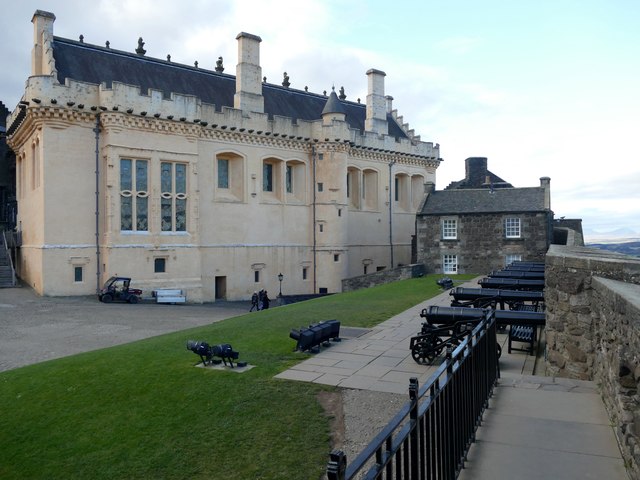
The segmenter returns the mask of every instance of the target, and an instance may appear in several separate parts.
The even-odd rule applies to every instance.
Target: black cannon
[[[228,361],[231,368],[234,368],[233,360],[237,360],[239,357],[239,352],[234,351],[230,344],[222,344],[210,346],[207,342],[190,340],[187,343],[187,349],[200,356],[203,365],[212,364],[216,363],[213,357],[219,357],[226,367]]]
[[[541,279],[528,279],[506,278],[496,278],[484,277],[477,282],[483,288],[518,290],[541,291],[544,289],[545,281]]]
[[[465,335],[484,319],[490,310],[494,313],[497,326],[504,325],[510,325],[509,354],[513,348],[512,342],[522,342],[529,343],[531,348],[526,350],[533,353],[533,344],[537,338],[537,327],[545,324],[545,313],[537,312],[513,310],[493,310],[476,308],[431,306],[427,309],[423,309],[420,316],[426,320],[422,325],[420,334],[411,338],[410,343],[412,357],[418,364],[429,364],[448,347],[456,347],[463,340]],[[495,344],[499,358],[501,354],[501,345]]]
[[[545,263],[544,262],[522,261],[515,261],[506,266],[509,268],[514,267],[518,268],[522,267],[522,268],[526,267],[531,268],[539,268],[544,269],[545,265]]]
[[[453,297],[451,304],[452,307],[457,307],[494,308],[499,305],[501,309],[505,309],[505,305],[512,310],[523,310],[525,306],[532,305],[534,311],[544,310],[544,295],[542,291],[511,290],[501,289],[456,287],[450,291],[449,295]]]
[[[295,351],[310,351],[317,348],[323,344],[328,345],[330,340],[340,341],[340,322],[334,319],[312,324],[307,327],[302,327],[299,329],[292,329],[290,333],[290,338],[297,341]]]
[[[453,280],[448,277],[444,277],[436,281],[437,285],[438,285],[444,290],[450,289],[453,288]]]
[[[504,269],[503,270],[491,271],[488,275],[488,277],[495,278],[508,278],[531,279],[544,279],[544,270],[540,271],[525,271]]]
[[[433,306],[428,309],[423,309],[420,315],[428,321],[422,323],[420,334],[410,339],[410,348],[412,357],[416,363],[423,364],[430,364],[447,348],[455,348],[463,341],[465,336],[481,321],[489,314],[494,311],[487,309],[463,309],[466,310],[475,310],[473,315],[454,315],[448,318],[446,322],[437,323],[431,322],[428,316],[431,309],[436,307]],[[499,357],[501,353],[500,344],[496,344],[497,352]]]
[[[515,271],[524,271],[539,272],[543,272],[546,270],[545,269],[544,265],[524,265],[510,264],[504,268],[504,270]]]

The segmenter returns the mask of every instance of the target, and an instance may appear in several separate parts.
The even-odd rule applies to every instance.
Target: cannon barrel
[[[546,268],[542,265],[515,265],[511,264],[507,266],[502,270],[515,271],[525,271],[540,272],[544,272]]]
[[[450,296],[457,300],[494,299],[499,302],[504,300],[508,301],[521,302],[526,301],[539,302],[544,301],[544,295],[542,291],[510,290],[503,289],[477,288],[456,287],[450,291]]]
[[[478,283],[482,288],[491,288],[515,290],[521,290],[542,291],[544,288],[545,281],[541,279],[525,279],[503,278],[494,278],[486,277],[479,280]]]
[[[453,307],[431,306],[420,314],[429,324],[436,325],[444,325],[451,326],[459,322],[478,322],[483,318],[486,313],[485,309],[461,307]],[[507,310],[495,310],[496,323],[499,325],[526,325],[545,326],[545,312],[538,312]]]
[[[523,261],[515,261],[511,263],[506,267],[516,266],[519,267],[540,267],[544,268],[545,264],[544,262]]]
[[[488,277],[495,278],[509,278],[532,279],[545,279],[544,271],[529,271],[507,270],[498,270],[496,271],[491,271],[488,275]]]

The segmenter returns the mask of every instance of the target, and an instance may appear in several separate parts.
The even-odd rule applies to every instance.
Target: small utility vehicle
[[[131,278],[112,276],[105,283],[98,296],[100,301],[104,303],[110,303],[114,301],[118,301],[127,302],[133,304],[138,303],[143,290],[130,288],[130,284]]]

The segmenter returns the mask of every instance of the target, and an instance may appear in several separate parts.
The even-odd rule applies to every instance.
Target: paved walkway
[[[503,347],[500,361],[501,377],[477,434],[477,441],[472,445],[467,462],[458,480],[533,479],[587,479],[628,480],[627,475],[615,437],[603,404],[594,382],[534,376],[536,357],[521,352],[507,353],[505,335],[498,335]],[[353,336],[322,350],[318,354],[282,373],[277,377],[357,389],[407,394],[410,377],[417,376],[422,386],[436,368],[416,364],[410,356],[409,339],[419,331],[421,324],[420,311],[430,305],[450,306],[450,296],[445,292],[396,316],[369,330],[345,329],[347,336]],[[477,282],[473,281],[462,286],[475,287]]]
[[[447,291],[395,316],[371,329],[341,329],[341,336],[347,337],[343,342],[332,343],[330,347],[321,349],[320,353],[279,374],[277,378],[296,380],[336,386],[392,393],[407,394],[410,377],[417,377],[421,386],[429,379],[438,366],[418,365],[412,358],[410,352],[410,338],[418,333],[424,320],[419,315],[422,309],[431,305],[448,306],[452,300]],[[523,354],[513,355],[506,355],[506,346],[504,346],[501,367],[520,373],[533,373],[535,357]],[[477,281],[473,280],[460,286],[469,287],[477,287]],[[506,341],[506,335],[499,335],[499,341],[504,345]]]

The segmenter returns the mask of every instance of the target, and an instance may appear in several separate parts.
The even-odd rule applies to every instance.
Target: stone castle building
[[[385,95],[384,72],[374,69],[367,71],[368,91],[365,103],[347,101],[344,93],[317,94],[291,88],[286,73],[282,85],[268,84],[261,74],[259,37],[245,32],[237,35],[238,57],[234,76],[226,73],[220,57],[214,71],[147,57],[141,38],[135,54],[118,50],[54,36],[54,14],[37,10],[33,17],[34,37],[31,73],[22,99],[7,121],[7,140],[16,155],[18,226],[23,238],[16,269],[23,280],[42,295],[89,295],[111,275],[132,276],[136,286],[147,291],[167,287],[185,289],[189,300],[247,299],[255,289],[267,288],[273,297],[278,288],[278,273],[284,274],[283,291],[289,294],[339,292],[343,278],[410,263],[416,213],[424,197],[424,184],[434,181],[440,158],[438,145],[422,141],[394,110],[391,97]]]
[[[543,261],[554,236],[553,214],[550,197],[550,178],[540,177],[540,185],[536,187],[516,188],[487,169],[487,159],[483,157],[470,157],[465,161],[466,171],[465,179],[451,184],[445,190],[435,191],[435,184],[428,183],[425,201],[417,215],[416,225],[417,253],[418,261],[425,264],[426,271],[446,274],[469,273],[485,273],[500,269],[514,261]]]

